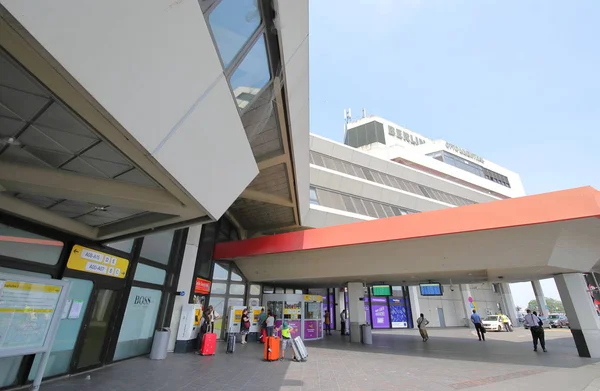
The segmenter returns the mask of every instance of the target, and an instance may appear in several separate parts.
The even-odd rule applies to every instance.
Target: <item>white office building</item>
[[[379,117],[371,116],[348,123],[343,144],[313,134],[310,138],[310,208],[305,225],[316,228],[455,207],[516,197],[525,195],[522,183],[518,174],[444,140],[434,140]],[[429,281],[433,276],[429,275],[425,281],[414,275],[410,281],[384,281],[399,286],[394,290],[410,297],[410,311],[414,320],[423,312],[434,327],[465,326],[471,307],[485,315],[505,311],[514,319],[514,306],[509,295],[502,295],[501,290],[510,292],[507,284],[478,283],[455,285],[446,277],[442,296],[422,297],[416,284]],[[382,323],[382,328],[393,326],[391,321]],[[372,324],[377,327],[376,319],[372,318]],[[465,276],[460,275],[457,279],[463,281]],[[472,300],[473,305],[464,306]]]

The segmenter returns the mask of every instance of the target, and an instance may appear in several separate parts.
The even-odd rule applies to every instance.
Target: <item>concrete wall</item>
[[[465,326],[465,313],[460,290],[458,285],[453,286],[453,292],[448,285],[444,285],[444,295],[440,297],[422,297],[419,292],[417,297],[420,310],[430,322],[430,327],[440,327],[440,321],[438,313],[438,308],[443,308],[445,322],[447,327],[454,327]],[[483,284],[471,284],[471,294],[477,305],[477,309],[483,318],[490,310],[494,315],[498,310],[498,304],[501,300],[500,295],[492,291],[492,283],[487,283]]]

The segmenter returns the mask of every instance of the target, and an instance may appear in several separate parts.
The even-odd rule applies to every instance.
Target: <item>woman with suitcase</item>
[[[247,308],[246,308],[242,311],[240,331],[241,337],[241,344],[246,344],[247,342],[247,335],[248,335],[251,324],[250,319]]]

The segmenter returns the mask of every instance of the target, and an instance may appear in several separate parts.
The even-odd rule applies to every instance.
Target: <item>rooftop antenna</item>
[[[363,119],[367,117],[366,113],[366,109],[364,107],[362,110],[362,117]]]
[[[350,108],[348,109],[344,109],[344,122],[345,120],[344,129],[344,139],[345,139],[347,131],[348,125],[348,123],[352,121],[351,109]]]

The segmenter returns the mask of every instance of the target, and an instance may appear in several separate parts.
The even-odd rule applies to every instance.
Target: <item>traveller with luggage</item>
[[[248,342],[246,341],[251,325],[251,324],[249,315],[247,307],[242,311],[241,320],[240,330],[241,338],[241,344],[245,344]]]
[[[288,321],[283,321],[281,332],[281,337],[282,335],[281,342],[282,343],[281,350],[281,356],[280,360],[283,361],[285,358],[285,353],[287,349],[293,342],[291,332],[294,329],[289,326]],[[293,361],[299,361],[295,353],[295,348],[294,353]]]

